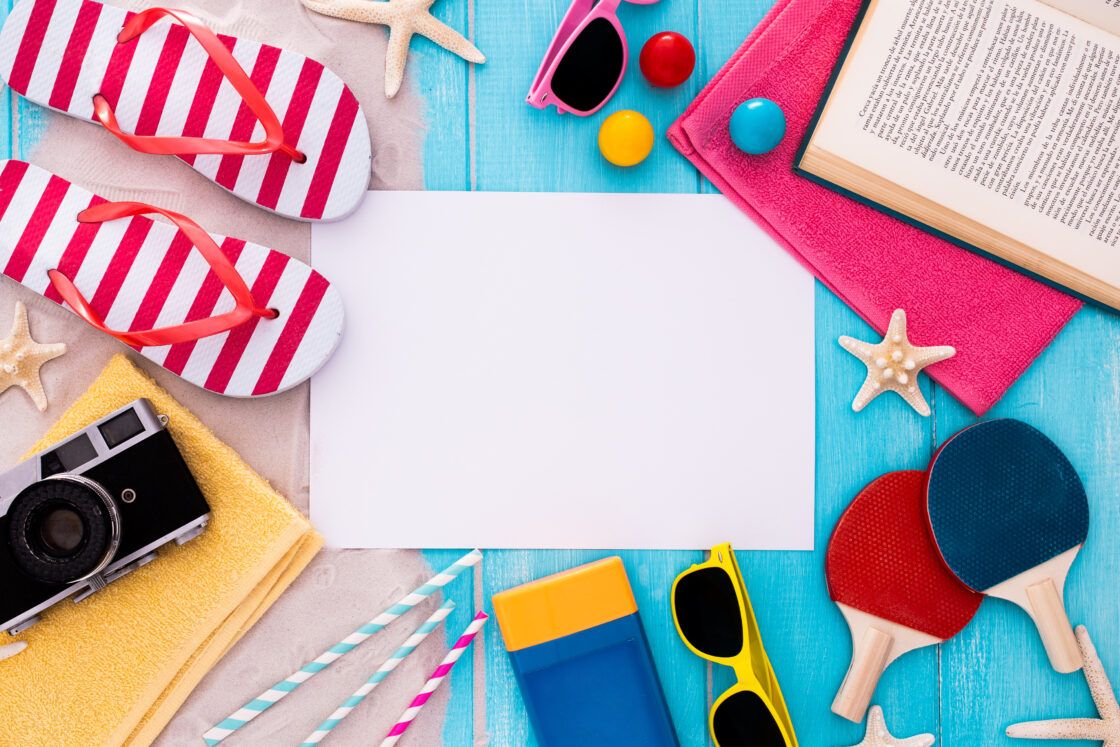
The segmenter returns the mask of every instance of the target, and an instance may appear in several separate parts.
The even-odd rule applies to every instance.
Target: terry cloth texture
[[[148,398],[159,413],[169,416],[169,429],[212,508],[210,523],[202,535],[181,547],[169,546],[153,562],[77,604],[65,601],[48,611],[43,620],[20,637],[30,645],[24,653],[0,663],[0,679],[5,695],[0,700],[0,744],[59,746],[146,744],[154,739],[206,672],[262,615],[311,560],[323,542],[305,518],[204,425],[122,355],[116,355],[94,383],[30,451],[39,451],[137,398]]]
[[[861,5],[861,0],[781,0],[667,133],[672,143],[739,207],[763,227],[823,283],[881,333],[897,307],[908,311],[910,339],[918,345],[952,345],[959,351],[955,357],[931,367],[927,372],[973,411],[980,415],[997,402],[1081,306],[1075,299],[1026,276],[795,174],[792,165]],[[787,118],[787,135],[777,149],[764,156],[750,156],[735,148],[728,134],[728,120],[739,103],[753,97],[771,98],[781,106]]]

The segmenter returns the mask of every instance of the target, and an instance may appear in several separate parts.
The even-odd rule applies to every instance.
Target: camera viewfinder
[[[135,410],[129,409],[98,426],[101,434],[107,446],[113,448],[143,432],[144,428]]]
[[[41,474],[45,477],[65,471],[71,471],[97,457],[97,453],[95,448],[87,435],[83,434],[44,454],[41,458]]]

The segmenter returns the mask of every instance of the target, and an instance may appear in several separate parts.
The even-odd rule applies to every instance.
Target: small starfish
[[[421,34],[440,46],[471,62],[480,64],[485,62],[485,56],[461,34],[431,15],[430,8],[436,0],[302,0],[304,6],[314,12],[343,19],[389,26],[390,32],[389,46],[386,55],[385,92],[387,98],[393,98],[402,84],[411,36]]]
[[[1085,627],[1079,625],[1076,631],[1083,662],[1083,672],[1092,697],[1101,719],[1077,718],[1050,720],[1020,723],[1008,727],[1006,733],[1008,737],[1030,739],[1102,741],[1102,747],[1120,747],[1120,705],[1098,654]]]
[[[887,333],[882,342],[874,344],[857,340],[847,336],[839,337],[839,343],[843,348],[864,362],[868,369],[867,379],[853,401],[852,408],[857,413],[882,392],[889,390],[895,391],[922,416],[929,416],[931,412],[918,384],[918,375],[927,366],[955,355],[956,351],[952,346],[919,347],[911,344],[907,336],[905,310],[897,309],[892,315]]]
[[[11,336],[0,341],[0,394],[15,385],[25,390],[34,402],[40,412],[44,411],[48,404],[40,376],[40,368],[47,362],[66,353],[66,345],[61,343],[43,344],[37,342],[31,337],[26,308],[22,303],[16,302],[15,315]]]
[[[890,734],[885,723],[882,708],[876,705],[871,707],[868,715],[867,728],[864,740],[853,747],[929,747],[934,744],[934,736],[930,734],[925,734],[904,738],[897,738]]]

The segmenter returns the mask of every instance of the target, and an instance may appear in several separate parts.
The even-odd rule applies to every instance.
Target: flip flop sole
[[[119,45],[116,36],[132,13],[91,0],[21,0],[12,10],[0,31],[0,74],[11,88],[35,103],[94,123],[93,97],[100,92],[114,110],[122,131],[138,135],[206,137],[242,141],[263,139],[263,129],[233,87],[183,25],[162,21],[131,41]],[[368,187],[371,157],[368,126],[356,98],[335,74],[316,61],[290,51],[231,36],[219,35],[281,120],[286,141],[308,157],[301,165],[282,153],[249,156],[205,155],[179,157],[200,173],[242,199],[282,215],[301,220],[336,220],[354,211]]]
[[[0,273],[59,304],[63,301],[51,285],[47,271],[57,269],[70,278],[110,328],[133,331],[175,325],[231,311],[236,301],[188,239],[174,225],[140,216],[103,223],[79,223],[76,217],[83,209],[107,201],[41,168],[16,160],[0,161]],[[309,378],[329,358],[341,339],[344,317],[341,296],[316,270],[282,253],[238,239],[211,234],[244,279],[258,304],[278,310],[277,319],[255,318],[227,332],[187,343],[137,349],[139,353],[188,381],[216,393],[236,397],[264,396],[284,391]]]

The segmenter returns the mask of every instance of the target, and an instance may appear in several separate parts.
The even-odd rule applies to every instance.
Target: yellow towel
[[[211,521],[202,535],[186,544],[163,549],[156,560],[77,604],[66,600],[48,611],[43,620],[19,637],[30,644],[24,652],[0,663],[0,744],[60,747],[151,743],[210,667],[251,627],[305,567],[323,543],[306,519],[194,416],[120,354],[113,359],[92,386],[31,450],[39,451],[139,397],[149,398],[158,413],[169,415],[169,429],[212,508]]]

